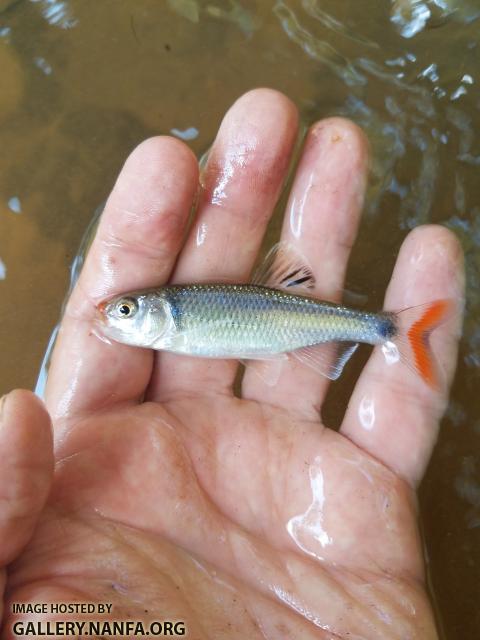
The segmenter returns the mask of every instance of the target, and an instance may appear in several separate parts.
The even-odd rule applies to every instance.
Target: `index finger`
[[[46,391],[46,402],[53,418],[65,417],[126,401],[135,402],[142,396],[150,378],[153,358],[152,352],[116,343],[109,344],[101,341],[91,331],[96,304],[106,297],[128,291],[162,284],[168,279],[182,242],[185,227],[198,184],[198,166],[195,156],[184,144],[173,138],[159,137],[146,140],[134,150],[127,160],[108,200],[93,242],[80,277],[65,310],[53,356]]]

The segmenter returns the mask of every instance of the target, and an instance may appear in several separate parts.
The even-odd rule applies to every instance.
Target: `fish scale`
[[[257,285],[197,285],[165,287],[161,292],[170,308],[176,328],[169,348],[180,352],[213,357],[242,357],[287,352],[318,343],[337,341],[367,342],[374,345],[385,341],[386,324],[393,332],[391,314],[376,314],[359,311],[279,290]]]

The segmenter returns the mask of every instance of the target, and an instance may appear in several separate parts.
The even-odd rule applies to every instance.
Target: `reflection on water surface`
[[[0,373],[2,391],[13,386],[32,386],[68,282],[69,269],[83,232],[97,206],[103,202],[128,151],[143,138],[156,133],[170,133],[187,141],[199,155],[209,147],[223,112],[243,92],[259,84],[275,87],[293,97],[306,124],[326,115],[341,114],[356,120],[367,132],[373,149],[368,199],[360,239],[353,256],[347,286],[368,295],[368,305],[378,307],[402,238],[411,227],[427,222],[439,222],[454,230],[463,243],[467,258],[468,291],[467,316],[456,384],[435,455],[422,490],[423,519],[433,586],[448,640],[477,637],[480,620],[477,604],[480,579],[480,404],[477,391],[480,378],[480,212],[479,77],[480,5],[476,0],[283,0],[271,1],[131,0],[88,3],[77,0],[0,0],[0,253],[0,284],[8,314],[4,314],[0,332],[3,361],[11,364]],[[350,380],[341,381],[333,397],[345,397]],[[340,419],[331,401],[326,410],[331,423]]]

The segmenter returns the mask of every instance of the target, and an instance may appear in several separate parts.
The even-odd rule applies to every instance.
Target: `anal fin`
[[[329,343],[324,343],[308,346],[294,351],[290,354],[298,360],[331,380],[337,380],[340,376],[346,364],[358,347],[358,343],[349,342]]]

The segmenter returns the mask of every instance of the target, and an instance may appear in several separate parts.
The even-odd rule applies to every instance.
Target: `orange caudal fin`
[[[422,305],[410,308],[398,313],[400,340],[407,343],[401,345],[400,351],[409,364],[413,361],[415,370],[426,384],[437,390],[440,386],[440,377],[436,361],[429,343],[429,338],[432,331],[445,322],[450,316],[454,307],[454,302],[449,299],[441,299]],[[409,354],[404,354],[405,347],[408,348]]]

